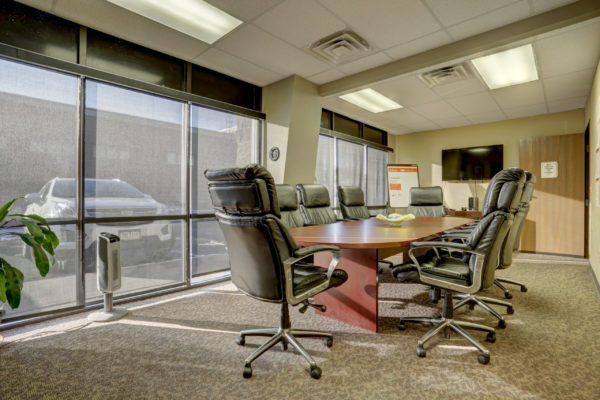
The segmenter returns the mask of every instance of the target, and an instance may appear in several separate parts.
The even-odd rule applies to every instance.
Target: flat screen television
[[[490,180],[497,172],[503,170],[503,145],[491,145],[466,148],[442,150],[442,181]]]

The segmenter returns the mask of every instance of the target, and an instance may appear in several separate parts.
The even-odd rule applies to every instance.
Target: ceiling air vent
[[[364,56],[371,52],[371,48],[367,41],[362,38],[355,33],[350,31],[340,31],[317,41],[309,46],[309,50],[313,53],[326,60],[326,61],[335,65],[340,65]]]
[[[467,68],[464,64],[458,64],[456,65],[448,66],[427,72],[420,74],[419,78],[430,87],[440,86],[445,84],[452,83],[470,78],[471,76]]]

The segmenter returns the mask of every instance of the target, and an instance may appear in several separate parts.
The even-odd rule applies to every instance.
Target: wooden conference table
[[[352,221],[290,229],[291,234],[300,245],[306,246],[320,244],[328,244],[341,247],[341,259],[338,267],[348,272],[348,280],[341,286],[330,289],[315,296],[315,303],[327,305],[327,311],[323,315],[366,329],[376,332],[378,317],[378,283],[377,275],[378,265],[377,260],[402,252],[406,254],[411,242],[428,240],[447,230],[453,229],[472,222],[470,218],[446,217],[418,217],[413,220],[404,222],[396,227],[386,222],[372,218],[365,220]],[[331,252],[322,252],[315,255],[315,263],[326,267],[331,259]]]

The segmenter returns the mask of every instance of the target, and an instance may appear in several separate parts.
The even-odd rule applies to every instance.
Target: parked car
[[[173,246],[173,236],[170,221],[145,221],[108,221],[90,222],[86,224],[84,242],[84,258],[87,272],[95,271],[96,249],[98,233],[107,232],[118,235],[121,240],[122,264],[148,262],[165,259]],[[131,218],[140,217],[149,217],[167,214],[167,206],[155,200],[149,195],[143,193],[133,186],[119,179],[91,179],[85,179],[84,217],[106,218],[123,217]],[[39,193],[32,193],[25,196],[27,204],[25,213],[34,213],[40,215],[50,221],[68,220],[72,222],[64,225],[54,225],[53,229],[60,239],[60,244],[56,251],[58,261],[72,259],[76,256],[77,242],[76,226],[77,214],[76,191],[77,181],[73,178],[54,178],[45,184]]]

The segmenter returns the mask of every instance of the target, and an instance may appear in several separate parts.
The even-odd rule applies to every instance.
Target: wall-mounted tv
[[[490,180],[495,174],[503,169],[503,145],[491,145],[466,148],[442,150],[442,181]]]

